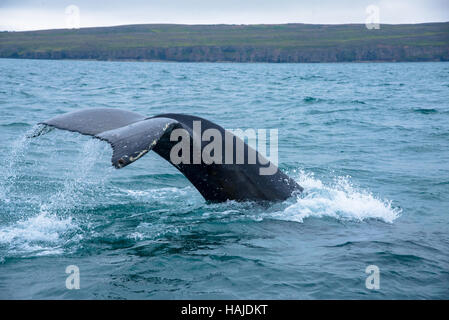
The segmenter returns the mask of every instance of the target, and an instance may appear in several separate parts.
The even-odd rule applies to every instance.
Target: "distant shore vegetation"
[[[291,24],[267,25],[190,25],[154,24],[74,29],[64,29],[20,32],[0,32],[0,58],[60,59],[121,60],[203,62],[275,62],[284,63],[310,62],[421,61],[449,61],[449,22],[441,23],[409,24],[405,25],[380,25],[380,29],[369,29],[363,24],[329,25]]]

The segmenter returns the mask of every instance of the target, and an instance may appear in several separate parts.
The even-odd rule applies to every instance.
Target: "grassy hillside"
[[[62,29],[26,32],[0,32],[0,57],[9,58],[83,59],[118,60],[123,59],[144,60],[197,61],[234,61],[303,62],[372,61],[434,61],[449,60],[449,23],[429,23],[409,25],[381,25],[380,30],[368,30],[363,24],[341,25],[311,25],[299,24],[263,25],[135,25],[112,27],[86,28],[75,30]]]

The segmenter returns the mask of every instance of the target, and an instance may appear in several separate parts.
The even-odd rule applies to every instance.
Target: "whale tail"
[[[95,137],[109,143],[113,147],[112,163],[115,168],[122,168],[137,160],[151,150],[155,152],[174,166],[190,181],[206,200],[214,202],[220,202],[228,200],[247,201],[258,201],[262,200],[273,201],[285,200],[295,192],[299,192],[303,190],[295,181],[286,175],[260,154],[237,137],[217,124],[199,117],[181,114],[164,114],[151,117],[146,117],[136,113],[119,109],[99,108],[92,108],[63,114],[42,122],[45,126],[74,132]],[[197,150],[201,156],[208,143],[200,138],[196,140],[196,133],[201,137],[211,129],[219,133],[222,141],[215,141],[217,148],[214,152],[221,151],[214,155],[214,161],[208,161],[194,155]],[[172,139],[172,132],[177,129],[182,129],[187,143],[183,162],[173,160],[173,148],[177,143],[182,134],[176,139]],[[236,146],[239,142],[243,147],[243,161],[237,161],[237,151]],[[266,167],[273,169],[272,174],[266,175],[259,174]],[[254,163],[250,163],[249,159],[250,155],[256,155]],[[45,129],[40,131],[36,136],[49,132]],[[195,125],[199,126],[199,132],[195,132]],[[232,151],[231,157],[225,154]]]

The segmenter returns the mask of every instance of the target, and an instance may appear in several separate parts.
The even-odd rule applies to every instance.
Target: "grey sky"
[[[329,24],[352,23],[364,23],[367,17],[366,8],[370,5],[376,5],[379,9],[380,23],[389,23],[393,24],[449,21],[449,0],[322,0],[318,1],[306,0],[152,0],[143,1],[133,0],[124,1],[86,0],[39,0],[35,1],[25,0],[0,0],[0,30],[30,30],[60,28],[67,28],[67,15],[65,10],[68,5],[76,5],[80,12],[79,18],[80,27],[104,26],[147,23],[217,24],[290,23],[322,23]]]

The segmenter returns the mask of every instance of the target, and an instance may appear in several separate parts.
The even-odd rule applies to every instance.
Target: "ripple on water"
[[[352,298],[446,298],[449,263],[447,256],[447,175],[449,110],[447,92],[447,63],[405,64],[190,64],[12,60],[0,59],[0,70],[5,76],[0,91],[2,110],[0,156],[0,274],[0,298],[177,298]],[[306,190],[302,195],[274,204],[229,201],[218,204],[207,203],[182,175],[164,161],[148,155],[132,165],[120,170],[111,169],[111,150],[106,143],[59,131],[32,140],[23,138],[31,124],[76,109],[101,106],[122,108],[148,115],[170,112],[202,115],[230,128],[279,128],[279,161]],[[65,267],[70,264],[79,265],[82,271],[82,290],[64,290]],[[365,289],[365,267],[371,264],[378,265],[382,273],[381,290],[375,292]],[[55,274],[61,277],[61,290],[55,290]]]

